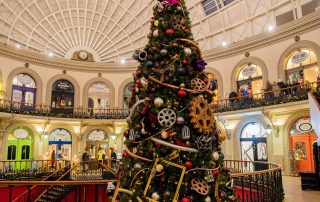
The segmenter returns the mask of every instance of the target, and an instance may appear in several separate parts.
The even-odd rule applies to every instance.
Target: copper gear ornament
[[[198,96],[200,97],[192,98],[194,99],[190,102],[190,106],[189,108],[190,112],[189,116],[191,117],[191,123],[193,123],[194,127],[198,132],[209,135],[209,134],[213,132],[214,128],[214,116],[212,112],[211,108],[207,101],[202,97],[204,96]]]

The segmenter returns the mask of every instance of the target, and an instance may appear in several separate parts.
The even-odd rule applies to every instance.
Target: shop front
[[[92,84],[90,88],[89,87],[88,98],[88,107],[92,112],[97,113],[101,112],[105,112],[105,110],[110,108],[110,90],[106,84],[101,82],[97,82],[97,83]]]
[[[36,84],[34,80],[31,76],[27,74],[22,73],[17,75],[13,78],[12,85],[12,91],[11,98],[14,107],[18,107],[24,110],[30,110],[34,109],[35,100],[36,96],[36,90],[37,92]]]
[[[24,126],[20,126],[15,128],[10,131],[7,137],[7,160],[14,161],[22,161],[20,162],[16,162],[13,164],[8,164],[9,168],[5,168],[8,169],[21,169],[19,170],[27,169],[29,165],[28,164],[27,160],[31,160],[33,157],[33,134],[30,128]]]
[[[50,133],[49,138],[48,145],[49,143],[48,158],[51,160],[71,160],[72,152],[72,141],[71,134],[68,130],[61,128],[57,128]]]
[[[290,139],[291,167],[293,175],[298,175],[299,172],[315,172],[315,161],[313,149],[313,145],[317,140],[317,136],[314,131],[310,121],[310,117],[303,117],[296,121],[293,125],[290,132]]]
[[[104,156],[108,156],[109,154],[109,139],[107,134],[105,131],[98,129],[97,129],[90,132],[87,137],[86,144],[86,151],[88,151],[90,156],[90,159],[98,159],[98,155],[100,151],[101,154],[102,152]]]
[[[255,94],[254,98],[258,98],[262,96],[256,94],[262,93],[263,86],[262,73],[261,69],[258,65],[254,64],[247,64],[240,68],[241,69],[239,73],[237,78],[238,96],[247,96]]]
[[[74,96],[75,92],[74,91],[74,87],[70,81],[66,80],[58,80],[56,81],[55,81],[52,87],[51,106],[52,112],[61,113],[71,113],[73,112],[74,102]]]

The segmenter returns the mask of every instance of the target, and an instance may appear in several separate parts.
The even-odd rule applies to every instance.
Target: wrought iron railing
[[[253,94],[245,96],[236,96],[231,98],[219,100],[213,103],[213,108],[216,113],[218,113],[230,111],[234,111],[243,109],[256,108],[258,107],[274,105],[288,103],[305,100],[309,99],[308,98],[308,92],[310,91],[316,94],[319,94],[320,88],[318,87],[319,83],[315,82],[313,83],[297,85],[285,88],[278,90],[265,91],[261,93]]]
[[[5,161],[0,161],[0,180],[26,180],[43,178],[50,175],[60,169],[69,165],[71,161],[65,160],[11,160],[7,160]]]
[[[129,113],[129,109],[121,109],[99,108],[84,108],[62,107],[58,107],[52,108],[51,106],[43,105],[37,105],[11,101],[9,100],[0,99],[0,112],[19,114],[26,115],[38,116],[49,117],[66,118],[89,119],[125,119]]]
[[[230,177],[233,182],[233,186],[235,190],[236,197],[239,202],[245,201],[260,202],[260,201],[267,202],[278,202],[283,200],[284,196],[283,184],[282,183],[281,167],[277,164],[267,162],[245,161],[229,160],[225,160],[224,166],[230,170]]]

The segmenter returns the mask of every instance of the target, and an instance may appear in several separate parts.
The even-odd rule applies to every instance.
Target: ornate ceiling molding
[[[319,12],[314,12],[314,13],[279,27],[277,29],[274,33],[263,33],[236,43],[227,48],[214,49],[209,51],[205,51],[203,54],[206,61],[211,61],[228,57],[248,51],[261,48],[278,42],[320,28],[320,16]],[[0,55],[20,61],[42,66],[59,69],[73,70],[91,72],[119,72],[128,71],[133,72],[136,68],[138,64],[133,62],[127,64],[107,63],[99,62],[101,63],[75,61],[69,60],[63,58],[55,57],[50,58],[42,54],[31,51],[18,49],[0,42]]]

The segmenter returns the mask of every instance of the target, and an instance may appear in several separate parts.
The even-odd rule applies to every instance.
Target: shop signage
[[[27,85],[33,82],[32,81],[32,80],[30,76],[24,74],[20,74],[17,76],[17,80],[21,83],[25,85]]]
[[[106,91],[108,91],[107,87],[105,87],[107,86],[101,83],[97,83],[99,84],[95,84],[91,87],[90,92],[97,93],[109,93]]]
[[[28,131],[27,131],[24,129],[18,129],[16,130],[15,130],[13,134],[16,138],[21,139],[23,139],[27,137],[28,135]]]
[[[61,90],[66,90],[70,88],[70,85],[66,82],[62,81],[57,84],[57,88]]]
[[[102,141],[106,139],[105,136],[105,132],[101,130],[96,130],[92,131],[89,135],[87,140],[90,141]]]
[[[310,118],[304,118],[306,119],[301,119],[298,121],[297,121],[296,125],[296,129],[301,132],[303,133],[312,131],[313,129],[313,128],[310,122]]]
[[[301,51],[296,53],[292,56],[291,61],[295,64],[299,64],[304,62],[309,56],[309,54],[307,52]]]
[[[256,66],[249,65],[245,67],[242,71],[242,75],[245,76],[251,76],[255,73],[257,68],[256,67]]]
[[[63,129],[57,129],[53,131],[52,131],[49,137],[49,141],[60,141],[58,140],[65,141],[71,141],[71,136],[69,132],[67,130]]]

